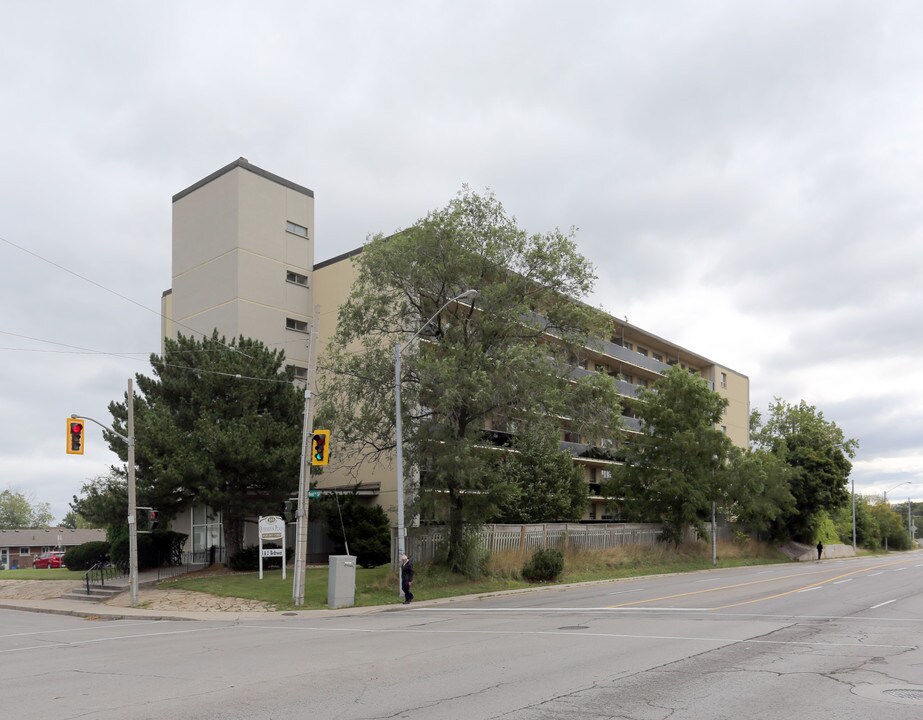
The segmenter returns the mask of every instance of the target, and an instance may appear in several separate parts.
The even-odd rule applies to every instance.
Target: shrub
[[[542,549],[535,552],[531,559],[522,568],[522,577],[531,582],[548,582],[556,580],[564,570],[564,558],[562,552],[556,549]]]
[[[239,552],[229,557],[228,562],[228,567],[233,570],[238,571],[257,571],[259,568],[259,545],[252,545],[244,548]],[[263,558],[263,569],[280,569],[282,566],[282,558]],[[294,549],[289,546],[286,550],[286,563],[292,560],[294,553]],[[263,543],[263,549],[280,548],[281,545],[274,543]]]
[[[107,561],[109,555],[109,543],[104,541],[91,541],[69,549],[66,552],[64,556],[64,565],[71,570],[89,570],[95,563]]]
[[[151,533],[141,533],[137,534],[138,560],[138,570],[145,570],[167,565],[174,565],[182,562],[182,549],[188,536],[185,534],[167,530],[156,530]],[[112,544],[110,549],[111,563],[127,568],[129,563],[130,543],[128,534],[118,537]]]
[[[373,568],[390,562],[391,540],[390,522],[382,507],[364,505],[353,495],[346,495],[341,498],[326,498],[319,503],[311,504],[322,508],[328,529],[327,533],[335,548],[334,554],[341,554],[345,552],[345,544],[343,540],[343,525],[347,528],[347,538],[350,551],[357,559],[357,564],[365,568]],[[335,502],[339,499],[339,509]]]

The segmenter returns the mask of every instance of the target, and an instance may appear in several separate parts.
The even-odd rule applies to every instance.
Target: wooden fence
[[[474,532],[479,545],[491,553],[509,551],[531,552],[538,549],[556,548],[562,551],[571,550],[599,550],[633,545],[652,546],[658,542],[663,528],[657,524],[635,524],[613,523],[603,524],[549,523],[544,524],[510,525],[495,524],[483,526]],[[432,561],[447,538],[448,530],[443,526],[409,527],[406,546],[409,554],[416,562],[424,563]],[[730,527],[723,525],[718,525],[718,537],[722,539],[730,533]],[[698,539],[694,530],[688,529],[685,539],[694,540]]]

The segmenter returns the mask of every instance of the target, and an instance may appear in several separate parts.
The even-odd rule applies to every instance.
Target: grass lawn
[[[65,568],[43,569],[29,569],[4,570],[0,570],[0,580],[82,580],[86,571],[72,571]]]
[[[710,546],[695,544],[678,548],[664,547],[643,548],[630,547],[594,552],[567,553],[564,573],[554,585],[708,569],[712,567]],[[476,579],[450,573],[438,566],[417,566],[414,592],[417,600],[424,600],[536,587],[520,578],[520,570],[527,557],[519,553],[502,553],[489,558],[484,576]],[[295,609],[292,603],[293,572],[289,568],[286,580],[282,581],[281,570],[264,571],[264,579],[260,580],[257,573],[228,572],[161,582],[159,586],[165,588],[174,587],[222,596],[261,600],[272,604],[279,610]],[[387,566],[371,569],[357,568],[355,605],[359,607],[399,603],[397,575]],[[719,568],[785,562],[789,560],[771,547],[754,543],[741,544],[718,544]],[[297,609],[321,609],[326,608],[328,567],[307,568],[305,583],[305,603]]]

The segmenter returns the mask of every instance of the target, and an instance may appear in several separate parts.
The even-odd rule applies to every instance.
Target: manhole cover
[[[911,688],[897,688],[885,690],[883,694],[903,699],[923,701],[923,690]]]
[[[895,685],[863,685],[852,688],[851,693],[870,699],[902,704],[923,706],[923,685]]]

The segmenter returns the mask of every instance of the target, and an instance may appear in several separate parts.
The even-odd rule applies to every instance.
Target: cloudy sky
[[[393,231],[446,204],[463,184],[492,189],[525,229],[578,226],[578,249],[595,264],[599,279],[592,303],[749,376],[752,407],[765,411],[773,396],[811,403],[861,443],[853,474],[859,493],[880,493],[910,479],[890,497],[923,499],[923,267],[923,3],[834,1],[546,2],[213,2],[4,3],[0,34],[0,489],[11,487],[47,503],[60,519],[80,486],[116,461],[92,426],[85,457],[64,455],[65,418],[72,412],[107,421],[107,407],[160,346],[159,297],[171,284],[171,195],[239,157],[315,191],[317,262],[360,246],[369,233]]]

